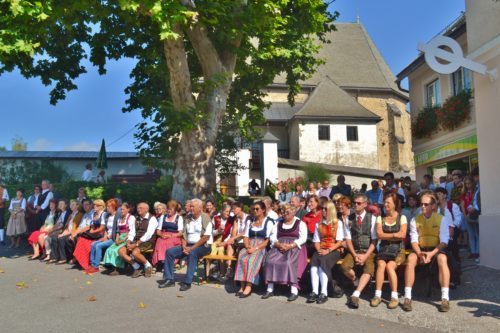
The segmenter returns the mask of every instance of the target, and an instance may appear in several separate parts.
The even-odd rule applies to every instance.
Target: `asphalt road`
[[[303,297],[292,303],[287,303],[285,295],[262,301],[257,293],[246,299],[240,299],[233,296],[231,287],[212,285],[193,286],[188,292],[180,292],[177,288],[158,289],[156,281],[160,279],[160,275],[147,279],[143,277],[135,279],[126,276],[110,277],[99,274],[88,276],[66,265],[56,266],[27,260],[25,256],[15,257],[11,251],[0,249],[0,332],[88,332],[93,331],[120,332],[146,332],[150,331],[187,332],[324,332],[330,330],[349,332],[403,332],[458,331],[450,322],[464,321],[470,323],[459,326],[465,330],[475,329],[482,332],[493,331],[500,326],[496,311],[498,306],[494,307],[490,316],[486,316],[476,323],[472,314],[468,319],[452,304],[452,311],[446,314],[438,313],[434,304],[414,302],[414,311],[408,314],[399,309],[391,311],[382,305],[375,309],[370,308],[367,301],[363,301],[358,311],[346,309],[345,299],[331,299],[323,305],[307,305]]]

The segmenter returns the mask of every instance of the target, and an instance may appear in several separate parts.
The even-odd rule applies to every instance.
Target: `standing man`
[[[372,189],[367,191],[366,193],[365,193],[368,199],[371,204],[378,205],[380,209],[383,205],[383,192],[381,188],[380,190],[379,183],[377,180],[372,180],[371,185]]]
[[[448,267],[446,251],[449,238],[449,223],[446,216],[442,216],[436,212],[438,202],[435,195],[430,191],[424,191],[421,195],[422,214],[417,215],[410,223],[410,235],[412,248],[414,252],[408,256],[405,274],[405,291],[403,309],[405,311],[412,311],[411,294],[415,278],[415,268],[417,264],[422,265],[431,264],[430,270],[434,270],[437,264],[442,296],[441,297],[442,301],[438,311],[445,312],[449,311],[449,292],[450,272]]]
[[[3,187],[1,183],[1,178],[0,181],[0,243],[1,245],[5,245],[4,236],[5,232],[4,228],[5,218],[5,209],[7,201],[9,201],[9,196],[7,191],[8,190]]]
[[[198,259],[210,253],[211,249],[211,244],[213,243],[211,219],[207,213],[203,213],[203,202],[199,199],[191,199],[192,211],[192,216],[185,222],[182,239],[182,245],[171,248],[166,251],[165,259],[164,280],[159,284],[159,288],[174,287],[174,260],[186,257],[188,262],[187,269],[184,281],[180,285],[180,291],[185,291],[191,288],[192,279],[198,265]]]
[[[340,174],[337,178],[337,185],[333,187],[329,196],[330,200],[332,198],[334,194],[339,193],[347,197],[351,197],[351,186],[345,183],[345,176]]]
[[[129,231],[126,246],[122,247],[118,252],[121,257],[135,269],[131,278],[136,278],[142,275],[142,271],[140,269],[140,265],[144,265],[144,276],[147,278],[151,277],[152,271],[152,265],[144,256],[144,252],[154,249],[154,241],[153,237],[156,231],[158,224],[157,220],[153,215],[149,213],[149,204],[142,202],[137,205],[138,216],[135,223],[129,225]]]
[[[50,200],[54,199],[53,193],[50,190],[50,182],[47,180],[42,180],[41,184],[42,192],[38,198],[38,202],[36,204],[35,209],[37,217],[36,220],[36,226],[35,230],[38,230],[45,222],[46,217],[48,216],[50,211],[49,204]]]
[[[82,175],[82,181],[88,182],[92,181],[92,165],[93,164],[89,163],[85,165],[85,170]]]
[[[355,309],[359,308],[359,298],[362,291],[370,281],[375,271],[375,250],[377,242],[376,225],[376,217],[366,211],[367,203],[367,197],[363,194],[356,194],[353,200],[355,213],[349,216],[348,225],[344,223],[344,235],[348,252],[342,263],[341,268],[345,276],[352,281],[356,289],[353,293],[348,302],[348,306]],[[356,276],[354,267],[362,267],[363,272],[359,280]]]

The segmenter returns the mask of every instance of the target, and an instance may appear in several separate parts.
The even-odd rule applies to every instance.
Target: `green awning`
[[[473,135],[468,137],[458,140],[452,143],[423,152],[415,155],[415,162],[417,166],[428,164],[435,161],[452,156],[477,149],[477,135]]]

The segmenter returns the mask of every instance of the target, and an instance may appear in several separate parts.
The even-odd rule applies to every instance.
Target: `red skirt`
[[[41,234],[45,235],[49,234],[46,232],[42,232],[39,230],[35,230],[37,231],[32,232],[28,238],[28,241],[30,245],[37,244],[38,242],[39,237]],[[43,250],[44,246],[44,242],[41,247]]]
[[[74,258],[84,270],[90,267],[90,257],[91,247],[92,243],[96,241],[97,240],[92,240],[81,237],[79,237],[77,241],[75,249],[73,253]]]
[[[153,253],[152,260],[152,264],[155,265],[159,262],[165,260],[165,255],[167,250],[173,247],[181,245],[181,241],[179,237],[170,238],[164,239],[158,237],[156,241],[156,245]],[[165,232],[163,233],[173,235],[177,233]]]

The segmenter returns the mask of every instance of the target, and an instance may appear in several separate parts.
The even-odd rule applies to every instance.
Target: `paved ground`
[[[424,298],[414,301],[414,312],[406,313],[399,309],[390,311],[383,304],[377,308],[370,308],[367,299],[372,296],[370,291],[359,310],[350,310],[345,305],[346,299],[331,299],[323,305],[306,305],[303,296],[292,304],[287,304],[285,295],[262,301],[256,293],[243,301],[234,297],[231,288],[215,284],[195,286],[187,292],[179,292],[177,287],[158,290],[156,282],[160,277],[132,279],[126,276],[110,277],[101,275],[87,276],[80,271],[71,269],[67,266],[54,266],[26,260],[25,251],[12,251],[0,246],[0,332],[33,332],[36,328],[42,332],[83,332],[101,330],[113,332],[156,330],[181,331],[183,327],[189,332],[200,330],[207,332],[232,332],[239,331],[272,332],[293,331],[322,332],[329,328],[351,332],[355,331],[412,332],[426,332],[430,330],[456,332],[498,332],[500,328],[500,272],[467,262],[462,285],[457,291],[451,291],[452,310],[444,315],[436,310],[436,304]],[[437,301],[438,291],[432,301]],[[95,301],[88,300],[95,296]]]

